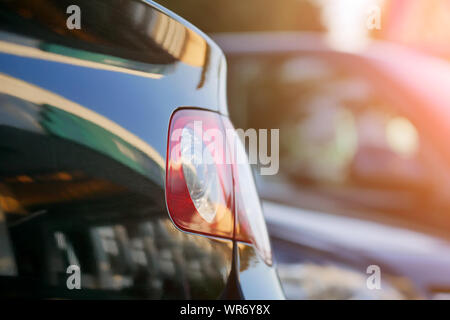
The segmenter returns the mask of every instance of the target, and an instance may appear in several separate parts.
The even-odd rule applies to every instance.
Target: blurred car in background
[[[450,135],[450,63],[391,43],[375,42],[360,52],[342,52],[331,49],[322,36],[314,33],[231,33],[212,35],[214,39],[225,52],[228,62],[228,94],[231,118],[236,128],[280,128],[280,172],[274,176],[261,176],[257,178],[280,277],[288,298],[370,298],[450,298],[450,145],[447,140]],[[366,280],[371,276],[369,265],[381,268],[382,290],[369,290]]]
[[[272,265],[270,247],[259,200],[248,163],[226,166],[215,163],[193,163],[189,155],[193,138],[204,141],[191,127],[193,121],[199,121],[221,132],[226,124],[231,129],[225,97],[226,73],[224,54],[214,42],[186,21],[152,2],[129,0],[74,0],[10,1],[0,0],[0,298],[81,299],[284,299],[278,278]],[[81,13],[80,29],[68,29],[66,21],[75,4]],[[174,141],[175,130],[183,130],[183,137]],[[234,230],[238,214],[241,233]],[[232,176],[241,178],[239,182],[232,181]],[[245,198],[238,191],[245,189]]]

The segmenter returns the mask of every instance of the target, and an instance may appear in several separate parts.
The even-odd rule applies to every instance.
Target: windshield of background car
[[[447,196],[438,186],[447,183],[442,181],[448,174],[448,168],[444,166],[437,152],[430,145],[408,114],[414,111],[414,105],[403,106],[402,96],[391,97],[378,86],[380,80],[372,72],[372,78],[361,73],[358,65],[346,64],[318,54],[314,55],[264,56],[229,57],[229,94],[230,114],[237,127],[248,128],[280,128],[280,173],[277,178],[299,188],[299,197],[303,196],[302,207],[319,210],[346,211],[350,208],[374,210],[382,212],[392,212],[421,220],[433,220],[432,216],[439,216],[439,223],[446,214],[434,214],[448,208]]]

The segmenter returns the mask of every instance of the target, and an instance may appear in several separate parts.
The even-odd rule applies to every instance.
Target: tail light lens
[[[177,227],[184,231],[235,240],[253,244],[257,251],[267,263],[271,265],[271,255],[270,244],[259,200],[250,167],[248,163],[244,148],[228,119],[214,112],[192,109],[182,109],[175,112],[170,121],[167,153],[166,190],[166,197],[167,205],[171,218]]]
[[[233,239],[234,226],[233,201],[233,186],[232,167],[218,157],[223,157],[215,147],[216,143],[215,137],[206,136],[204,132],[223,132],[223,126],[220,116],[212,112],[183,109],[173,113],[169,128],[169,137],[167,154],[166,193],[167,205],[172,219],[176,226],[185,231]]]

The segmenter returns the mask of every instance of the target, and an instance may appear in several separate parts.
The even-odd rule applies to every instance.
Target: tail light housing
[[[268,235],[259,199],[244,147],[238,137],[229,119],[214,112],[196,109],[179,109],[172,116],[170,121],[166,160],[166,198],[168,210],[171,218],[175,225],[183,231],[239,241],[252,244],[266,263],[271,264],[272,259]]]

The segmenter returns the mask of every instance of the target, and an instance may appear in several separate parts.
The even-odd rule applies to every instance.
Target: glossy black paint
[[[284,299],[284,294],[279,281],[275,268],[266,264],[262,258],[258,255],[253,246],[243,243],[239,243],[237,246],[239,273],[239,281],[241,289],[242,297],[249,300],[266,300],[264,299],[277,300]]]
[[[55,1],[51,0],[33,1],[0,1],[0,244],[0,279],[2,296],[54,298],[242,298],[236,274],[238,259],[233,259],[233,242],[184,233],[175,227],[168,216],[164,194],[165,158],[169,117],[177,108],[186,106],[203,108],[226,114],[225,82],[226,64],[223,54],[217,46],[193,26],[154,4],[141,1]],[[72,4],[79,5],[82,13],[82,30],[67,30],[65,8]],[[72,264],[81,265],[81,290],[68,290],[66,286],[66,267]],[[243,288],[246,293],[258,279],[244,279]],[[246,274],[258,269],[261,262],[245,266]],[[277,278],[272,284],[279,291],[267,297],[282,297]],[[266,266],[263,273],[273,274],[273,269]]]

